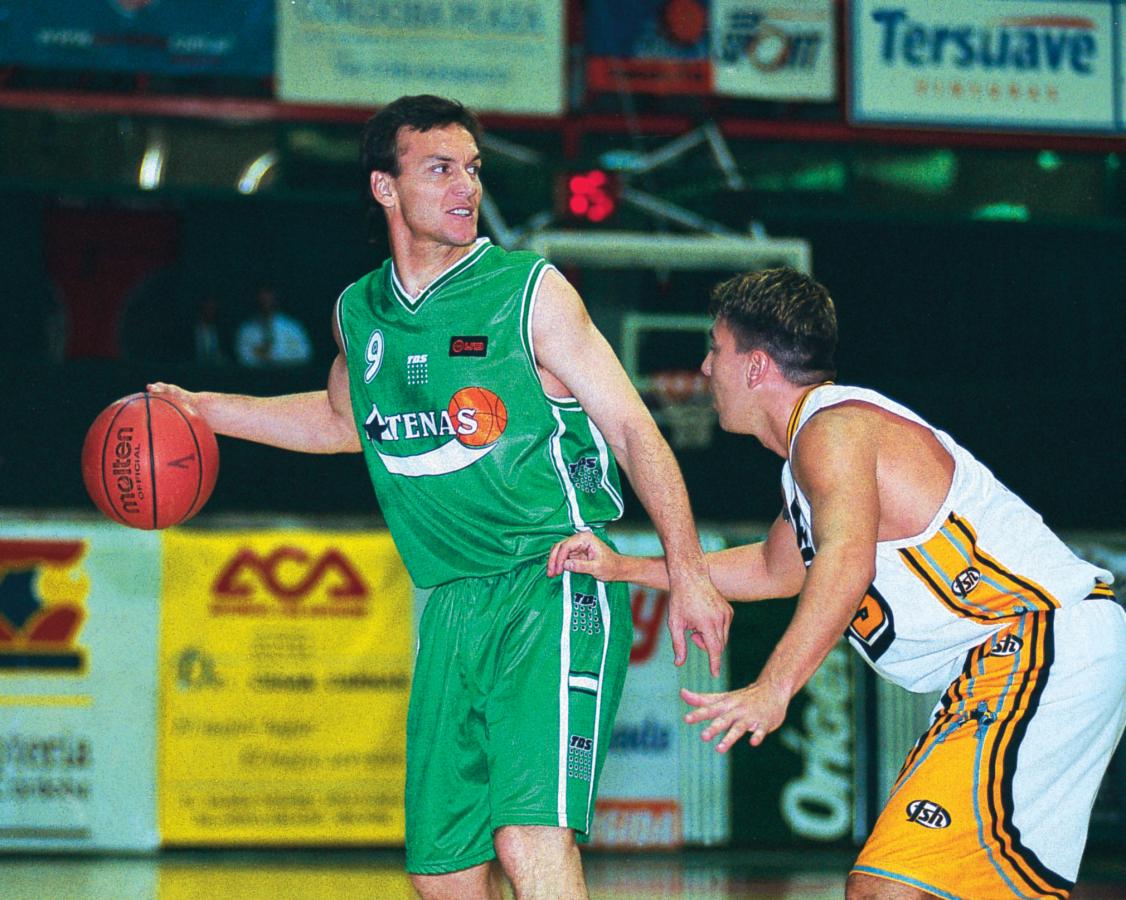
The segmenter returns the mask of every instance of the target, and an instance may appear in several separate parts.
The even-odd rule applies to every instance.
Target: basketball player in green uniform
[[[372,199],[385,212],[392,258],[345,290],[335,306],[334,331],[339,350],[325,391],[269,398],[190,392],[160,383],[149,389],[174,393],[205,417],[215,432],[306,452],[363,452],[388,527],[416,585],[434,588],[422,618],[407,729],[407,867],[422,897],[499,897],[494,861],[497,857],[520,897],[586,897],[578,844],[589,834],[598,780],[628,663],[633,628],[626,587],[571,573],[548,579],[545,562],[555,541],[581,530],[599,533],[622,513],[617,467],[623,467],[665,545],[670,586],[669,623],[677,665],[687,656],[686,634],[707,654],[716,675],[731,619],[730,607],[711,584],[676,461],[606,341],[594,327],[579,296],[557,270],[531,252],[508,252],[477,236],[481,162],[477,119],[458,103],[426,95],[400,98],[371,118],[364,132],[363,157]]]

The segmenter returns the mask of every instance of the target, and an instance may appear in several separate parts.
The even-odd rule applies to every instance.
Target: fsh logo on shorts
[[[951,823],[950,814],[938,804],[927,800],[914,800],[907,807],[907,820],[931,829],[940,829],[947,828]]]
[[[998,639],[993,645],[990,651],[990,655],[999,657],[1012,656],[1018,653],[1023,646],[1023,641],[1014,635],[1009,634]]]
[[[953,592],[957,597],[962,598],[966,597],[969,593],[977,587],[981,580],[981,573],[977,568],[970,566],[955,576],[951,583],[951,588]]]

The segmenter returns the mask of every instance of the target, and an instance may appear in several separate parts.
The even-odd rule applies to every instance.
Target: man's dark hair
[[[826,289],[814,279],[790,267],[779,267],[742,274],[720,283],[712,290],[709,313],[727,325],[733,333],[738,351],[744,353],[754,349],[762,349],[774,359],[784,377],[793,384],[814,384],[835,377],[834,357],[837,341],[837,325],[834,305]]]
[[[476,115],[459,102],[431,95],[414,95],[400,97],[374,114],[367,122],[363,131],[361,147],[361,162],[366,179],[374,171],[386,172],[395,177],[400,175],[397,137],[400,129],[406,127],[421,132],[456,124],[465,128],[480,146],[483,132]]]

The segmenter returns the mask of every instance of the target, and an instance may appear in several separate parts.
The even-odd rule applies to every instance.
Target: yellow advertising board
[[[402,843],[404,834],[405,727],[412,653],[411,583],[388,534],[311,531],[199,532],[171,530],[165,533],[160,660],[159,759],[158,805],[161,836],[165,844],[297,844]]]

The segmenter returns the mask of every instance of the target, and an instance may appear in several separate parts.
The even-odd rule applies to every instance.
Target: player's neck
[[[462,246],[452,245],[429,241],[412,241],[398,242],[392,241],[392,256],[398,281],[411,297],[417,297],[440,275],[473,250],[474,244]]]
[[[791,417],[810,388],[780,380],[769,388],[760,400],[759,419],[753,432],[762,445],[784,459],[789,459],[790,449],[788,431]]]

